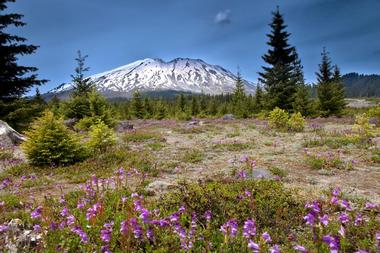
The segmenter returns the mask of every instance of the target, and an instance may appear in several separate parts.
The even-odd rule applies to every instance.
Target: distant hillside
[[[380,75],[374,75],[376,74],[368,75],[361,74],[355,73],[350,73],[343,76],[342,79],[346,87],[346,95],[349,97],[380,97]]]

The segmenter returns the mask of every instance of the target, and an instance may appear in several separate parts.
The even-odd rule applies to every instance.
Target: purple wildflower
[[[294,250],[296,250],[298,252],[303,253],[307,253],[307,252],[306,248],[301,245],[296,245],[295,247],[294,245]]]
[[[235,237],[237,233],[238,229],[238,224],[236,220],[237,219],[232,219],[228,221],[223,225],[221,226],[220,231],[225,235],[230,235],[231,237]]]
[[[76,226],[72,228],[71,231],[78,235],[81,239],[82,244],[83,243],[87,243],[88,242],[88,238],[87,234],[78,226]]]
[[[102,253],[112,253],[111,250],[110,250],[108,245],[104,245],[106,246],[102,246],[101,249]]]
[[[2,233],[8,230],[9,229],[8,225],[0,225],[0,233]]]
[[[377,208],[377,205],[369,202],[368,201],[365,205],[365,208],[368,209],[373,209]]]
[[[210,222],[212,217],[212,213],[211,210],[207,210],[204,215],[205,218],[208,223]]]
[[[272,240],[270,234],[268,232],[264,232],[261,237],[262,237],[262,238],[265,242],[266,243],[270,243]]]
[[[305,215],[303,219],[305,220],[307,225],[313,226],[315,222],[316,217],[315,216],[313,212],[308,213],[306,216]]]
[[[336,197],[340,195],[341,191],[339,187],[337,187],[332,190],[332,195]]]
[[[33,219],[40,218],[42,213],[42,206],[38,206],[35,210],[31,212],[31,218]]]
[[[344,212],[340,214],[339,218],[341,222],[341,223],[345,224],[345,223],[349,222],[349,215],[348,217],[347,213]]]
[[[101,208],[101,204],[99,203],[97,203],[92,206],[92,207],[87,209],[86,216],[86,218],[89,222],[92,218],[96,217],[96,216],[99,212]]]
[[[338,232],[342,237],[345,237],[345,228],[342,226],[341,226]]]
[[[39,224],[35,224],[33,227],[33,230],[38,233],[39,232],[41,231],[41,226]]]
[[[139,217],[142,219],[143,223],[147,224],[150,221],[149,218],[150,213],[149,210],[148,210],[144,208],[142,208],[141,211],[141,213]]]
[[[120,233],[122,234],[126,234],[128,230],[128,222],[125,220],[121,222],[120,227]]]
[[[64,217],[68,216],[69,212],[67,208],[66,207],[62,209],[60,213],[60,215]]]
[[[152,228],[148,228],[146,234],[147,237],[151,242],[154,238],[153,229]]]
[[[269,249],[269,252],[272,253],[281,253],[280,249],[278,245],[275,245]]]
[[[258,253],[260,252],[260,248],[258,244],[251,240],[249,240],[248,244],[248,248],[249,248],[253,251],[251,252]]]
[[[243,236],[248,239],[256,235],[256,225],[254,220],[250,219],[249,219],[245,221],[243,227]]]
[[[327,235],[325,236],[323,236],[322,241],[328,245],[330,249],[330,253],[338,253],[340,248],[340,241],[339,237],[335,236]]]
[[[136,239],[140,239],[141,238],[143,233],[142,234],[142,229],[138,222],[139,221],[135,218],[131,218],[133,219],[130,219],[130,224],[133,230],[134,236]]]
[[[67,218],[67,224],[70,226],[74,225],[75,221],[75,219],[74,215],[69,215]]]
[[[356,217],[354,223],[355,226],[359,226],[362,222],[363,221],[363,217],[361,213],[359,213]]]
[[[350,206],[349,202],[346,200],[342,200],[341,205],[341,207],[345,208],[347,211],[351,211],[352,209]]]
[[[329,216],[326,214],[322,215],[324,216],[319,217],[320,222],[325,226],[327,226],[329,222]]]
[[[109,243],[111,239],[113,224],[114,223],[106,223],[103,225],[103,229],[100,231],[101,235],[101,240],[106,243]]]
[[[339,203],[339,201],[337,197],[335,196],[333,196],[330,201],[330,204],[334,205],[338,205]]]

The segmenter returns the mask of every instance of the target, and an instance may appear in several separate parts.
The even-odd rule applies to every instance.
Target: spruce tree
[[[137,90],[136,90],[133,95],[131,103],[131,107],[132,113],[135,118],[142,119],[144,116],[144,108],[140,92]]]
[[[268,66],[263,66],[263,72],[259,73],[260,76],[259,81],[263,84],[267,94],[267,98],[268,110],[277,107],[290,111],[292,110],[292,105],[297,86],[294,80],[293,64],[296,58],[294,54],[294,47],[289,45],[288,40],[290,34],[285,30],[287,26],[284,24],[284,20],[277,7],[277,10],[273,14],[272,22],[270,25],[271,29],[271,33],[266,36],[269,38],[268,44],[270,48],[266,54],[262,58]]]
[[[77,52],[77,58],[75,58],[76,63],[77,61],[77,66],[75,69],[75,74],[71,76],[75,87],[73,95],[76,96],[81,96],[86,95],[90,92],[92,91],[94,85],[93,84],[90,80],[89,78],[85,78],[84,75],[85,72],[89,71],[89,67],[85,67],[85,61],[88,56],[89,55],[82,56],[81,52],[79,49]]]
[[[197,96],[193,95],[192,97],[190,109],[190,112],[192,116],[197,116],[199,113],[199,105],[198,101]]]
[[[186,104],[186,100],[184,94],[179,94],[181,95],[177,96],[176,101],[177,99],[176,103],[178,105],[176,106],[177,112],[185,112]]]
[[[262,111],[264,107],[264,96],[263,91],[260,85],[257,85],[256,88],[254,99],[254,105],[253,105],[255,113]]]
[[[235,88],[232,99],[233,107],[233,112],[235,116],[239,118],[243,118],[247,117],[247,112],[246,97],[245,92],[244,85],[240,72],[237,73],[237,78]]]
[[[317,94],[318,98],[319,106],[322,116],[340,115],[345,106],[345,97],[343,83],[342,85],[339,69],[336,65],[334,70],[329,56],[329,54],[324,47],[322,54],[322,61],[319,65],[319,72],[316,73],[317,77]]]
[[[144,99],[143,108],[144,106],[144,117],[147,118],[151,118],[153,115],[153,108],[151,102],[147,96]]]
[[[0,78],[0,99],[19,97],[27,92],[29,88],[35,85],[40,85],[46,82],[46,80],[39,80],[35,73],[38,69],[34,67],[30,67],[22,66],[17,63],[18,55],[27,55],[32,54],[37,50],[37,46],[25,44],[26,39],[18,36],[6,33],[7,29],[12,26],[17,27],[21,27],[27,24],[21,21],[23,15],[17,14],[5,14],[4,11],[7,7],[6,2],[15,2],[15,0],[0,0]]]

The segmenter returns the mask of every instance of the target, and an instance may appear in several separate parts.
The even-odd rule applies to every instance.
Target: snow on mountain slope
[[[129,97],[134,90],[145,91],[154,91],[171,90],[198,93],[213,94],[218,94],[232,92],[235,86],[236,76],[225,69],[217,65],[210,65],[199,59],[179,58],[166,62],[160,59],[149,59],[140,60],[124,66],[105,72],[90,76],[91,81],[94,83],[99,91],[109,97]],[[48,92],[55,94],[59,94],[63,92],[68,92],[73,88],[73,84],[64,84]],[[247,92],[254,92],[254,85],[248,81],[244,81]]]

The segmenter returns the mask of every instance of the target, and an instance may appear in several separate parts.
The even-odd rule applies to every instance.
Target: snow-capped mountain
[[[179,58],[166,62],[160,59],[149,59],[140,60],[118,68],[102,73],[94,75],[89,77],[99,91],[108,97],[129,97],[136,89],[142,92],[149,91],[163,91],[168,90],[173,91],[212,94],[228,93],[233,91],[237,77],[229,71],[217,65],[211,65],[199,59]],[[48,92],[48,94],[60,96],[64,94],[68,94],[73,88],[73,84],[63,84],[56,88]],[[253,92],[255,86],[248,81],[244,81],[247,92]]]

